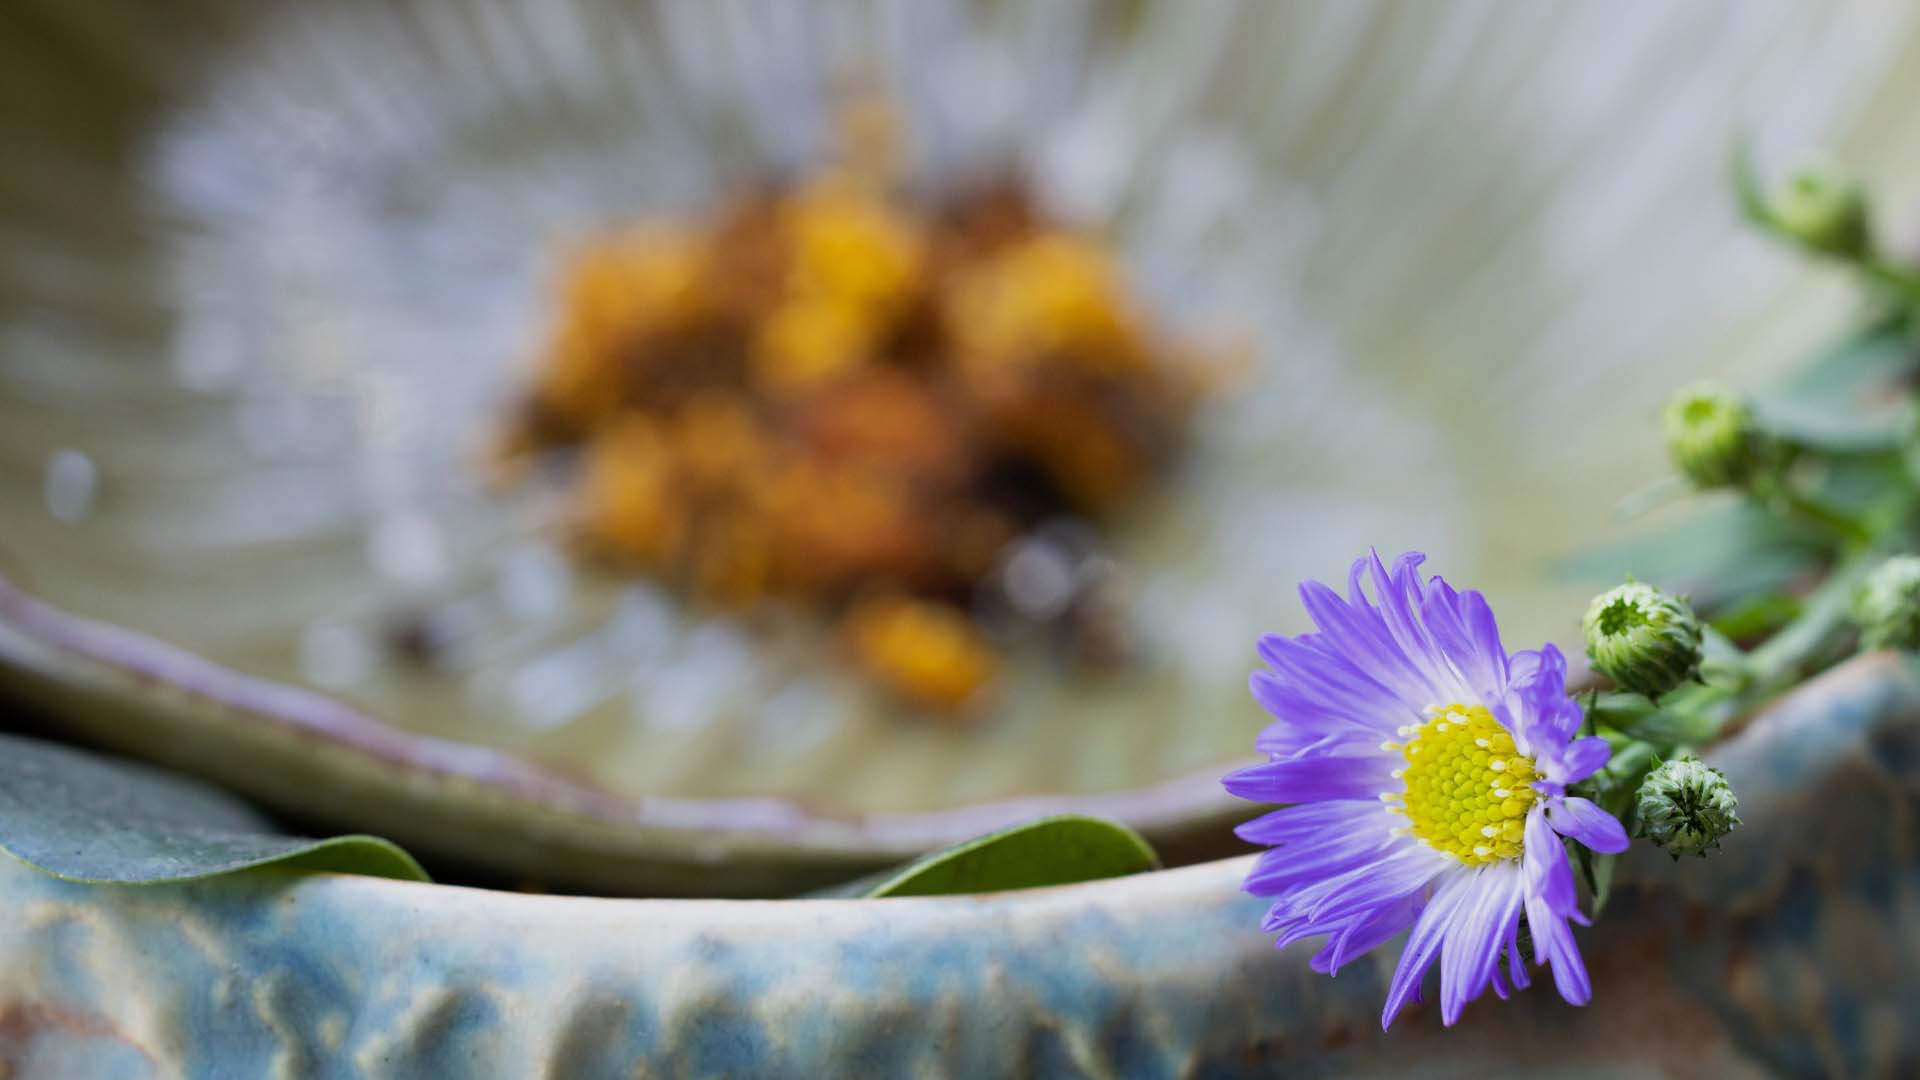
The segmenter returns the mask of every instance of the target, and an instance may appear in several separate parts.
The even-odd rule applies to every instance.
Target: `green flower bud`
[[[1768,212],[1779,229],[1811,249],[1843,257],[1858,258],[1868,255],[1870,248],[1869,210],[1865,188],[1851,170],[1830,158],[1821,157],[1805,162],[1788,175],[1768,200]]]
[[[1622,688],[1656,698],[1697,675],[1702,657],[1702,629],[1688,602],[1644,584],[1630,582],[1594,597],[1582,622],[1587,654],[1594,668]]]
[[[1905,554],[1889,558],[1870,573],[1854,599],[1852,615],[1860,629],[1862,646],[1869,649],[1889,648],[1907,650],[1920,650],[1920,556]]]
[[[1759,427],[1749,406],[1741,396],[1717,384],[1702,382],[1679,392],[1667,402],[1663,419],[1668,450],[1674,465],[1696,485],[1704,489],[1743,485],[1759,471],[1769,458],[1769,442]]]
[[[1689,756],[1661,763],[1647,775],[1636,794],[1640,835],[1671,853],[1676,859],[1682,855],[1704,855],[1709,848],[1717,848],[1719,840],[1741,823],[1737,815],[1738,801],[1722,772]]]

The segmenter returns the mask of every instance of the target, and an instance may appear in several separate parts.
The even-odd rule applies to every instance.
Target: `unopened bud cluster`
[[[1738,800],[1721,771],[1689,757],[1663,762],[1649,773],[1636,794],[1640,834],[1676,857],[1688,855],[1702,856],[1741,823],[1737,814]]]
[[[1869,649],[1889,648],[1907,650],[1920,649],[1920,556],[1908,554],[1889,558],[1869,574],[1855,598],[1852,612],[1854,620],[1860,630],[1862,646]]]
[[[1745,398],[1717,384],[1704,382],[1682,390],[1667,402],[1663,417],[1668,453],[1676,467],[1698,487],[1705,489],[1742,486],[1759,473],[1769,460],[1769,443]]]
[[[1595,670],[1608,677],[1620,688],[1657,698],[1697,675],[1703,653],[1703,631],[1689,603],[1646,584],[1630,582],[1596,596],[1585,614],[1582,625],[1587,654]]]
[[[1831,158],[1820,157],[1804,163],[1789,174],[1768,200],[1768,212],[1779,229],[1809,248],[1841,257],[1860,258],[1869,254],[1871,246],[1868,201],[1862,181],[1847,168]]]

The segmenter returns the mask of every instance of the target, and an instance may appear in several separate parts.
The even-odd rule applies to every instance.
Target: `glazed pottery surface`
[[[1261,901],[1238,893],[1245,857],[1102,883],[989,896],[874,901],[628,901],[519,895],[348,877],[259,873],[183,886],[93,887],[62,883],[8,861],[0,872],[0,1060],[25,1076],[976,1076],[1539,1075],[1632,1076],[1902,1075],[1920,1063],[1920,862],[1913,829],[1920,798],[1920,681],[1911,662],[1883,654],[1861,658],[1801,689],[1712,755],[1739,790],[1745,824],[1712,859],[1676,861],[1642,846],[1629,858],[1601,921],[1582,937],[1596,992],[1585,1010],[1563,1004],[1544,981],[1506,1003],[1484,997],[1449,1031],[1431,1006],[1414,1006],[1384,1035],[1377,1021],[1392,957],[1371,955],[1330,980],[1307,969],[1308,948],[1276,952],[1258,928]]]

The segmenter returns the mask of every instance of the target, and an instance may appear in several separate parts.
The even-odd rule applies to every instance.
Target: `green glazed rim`
[[[754,895],[800,890],[912,857],[1019,821],[1069,811],[1118,818],[1141,830],[1170,860],[1183,861],[1232,849],[1225,828],[1246,810],[1218,786],[1224,765],[1147,786],[1091,795],[1040,795],[996,800],[936,811],[849,813],[780,797],[730,798],[626,797],[504,751],[410,733],[320,692],[249,676],[148,636],[61,611],[0,578],[0,687],[44,708],[61,731],[212,780],[277,810],[384,835],[412,848],[549,884],[619,893]]]

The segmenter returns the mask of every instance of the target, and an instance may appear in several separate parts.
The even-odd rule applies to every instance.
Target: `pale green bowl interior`
[[[1298,577],[1340,578],[1356,553],[1423,548],[1451,581],[1489,593],[1512,648],[1570,638],[1591,582],[1555,580],[1554,557],[1624,531],[1613,502],[1662,472],[1655,417],[1662,396],[1696,373],[1762,380],[1842,318],[1844,289],[1738,226],[1722,180],[1732,139],[1754,130],[1764,155],[1829,142],[1900,199],[1920,185],[1920,45],[1913,9],[1841,20],[1824,5],[1147,4],[551,5],[205,3],[163,16],[144,3],[14,3],[0,19],[1,140],[11,164],[0,176],[0,570],[51,603],[192,649],[242,672],[326,689],[398,727],[514,751],[624,796],[790,796],[823,811],[930,810],[1028,794],[1109,792],[1152,784],[1243,756],[1262,719],[1243,689],[1260,631],[1299,629]],[[567,562],[553,499],[482,491],[472,458],[537,342],[557,241],[619,215],[699,204],[725,183],[818,158],[837,74],[865,64],[905,108],[928,177],[1019,162],[1063,210],[1109,233],[1162,316],[1178,326],[1257,341],[1257,369],[1245,391],[1204,411],[1194,454],[1167,490],[1114,532],[1148,662],[1104,683],[1068,681],[1038,658],[1017,664],[993,719],[969,732],[901,718],[834,666],[803,619],[764,628],[682,614],[655,589],[593,579]],[[387,657],[379,630],[396,616],[426,613],[454,636],[443,669],[422,673]]]

